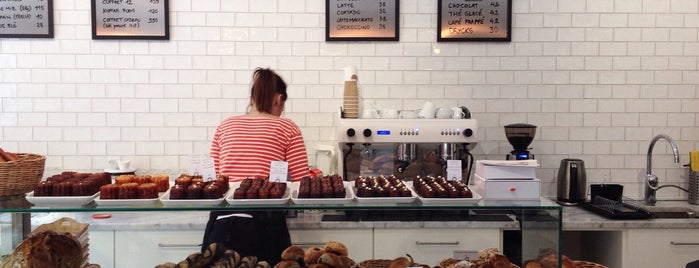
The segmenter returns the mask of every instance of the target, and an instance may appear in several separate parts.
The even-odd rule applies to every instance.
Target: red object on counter
[[[317,178],[323,176],[323,171],[321,169],[317,168],[312,168],[311,170],[310,168],[311,177],[313,178]]]
[[[111,218],[111,214],[109,213],[95,213],[91,216],[95,219],[106,219]]]

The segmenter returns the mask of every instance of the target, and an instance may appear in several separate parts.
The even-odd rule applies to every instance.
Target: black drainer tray
[[[594,204],[590,202],[586,202],[582,204],[583,208],[599,215],[611,219],[647,219],[652,217],[652,213],[646,210],[630,204],[624,202],[620,202],[612,206],[605,204]]]

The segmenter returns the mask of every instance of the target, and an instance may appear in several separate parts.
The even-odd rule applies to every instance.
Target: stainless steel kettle
[[[586,198],[586,193],[587,189],[586,184],[586,174],[583,160],[579,159],[566,158],[561,160],[558,172],[557,195],[558,204],[567,205],[576,205],[584,202]]]

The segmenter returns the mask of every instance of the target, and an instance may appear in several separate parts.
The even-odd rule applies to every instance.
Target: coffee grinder
[[[534,125],[522,123],[517,123],[513,124],[505,125],[505,134],[508,141],[513,147],[513,150],[507,155],[506,160],[527,160],[534,159],[534,155],[529,152],[528,147],[533,140],[536,132],[536,126]]]

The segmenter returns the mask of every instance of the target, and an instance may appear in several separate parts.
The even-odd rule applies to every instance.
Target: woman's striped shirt
[[[290,119],[277,117],[257,117],[235,116],[226,119],[218,126],[214,135],[210,153],[213,158],[217,174],[227,174],[233,181],[239,181],[245,178],[263,178],[269,176],[271,161],[284,161],[288,162],[289,175],[294,182],[305,176],[310,176],[306,151],[301,132],[297,125]]]

